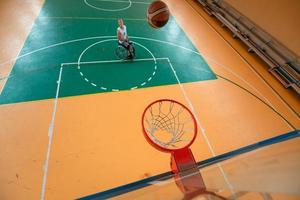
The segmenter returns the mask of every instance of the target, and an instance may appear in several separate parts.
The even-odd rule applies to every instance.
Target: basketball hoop
[[[197,132],[197,124],[194,116],[190,110],[185,106],[177,101],[166,99],[162,99],[154,102],[147,106],[142,116],[142,125],[145,138],[153,147],[163,152],[171,153],[171,168],[175,176],[176,184],[184,194],[191,194],[192,192],[204,190],[205,186],[202,178],[197,168],[196,162],[191,150],[189,148],[196,138]],[[193,176],[186,178],[187,174],[194,174]]]
[[[147,106],[143,114],[142,119],[142,124],[144,135],[147,141],[155,148],[159,150],[164,152],[171,153],[171,168],[174,173],[180,173],[185,171],[191,169],[197,168],[195,160],[191,151],[189,148],[194,141],[196,137],[197,133],[197,124],[194,116],[190,110],[184,105],[176,101],[168,99],[162,99],[154,102]]]
[[[175,151],[187,148],[193,143],[196,137],[197,133],[197,124],[195,119],[191,111],[187,107],[180,103],[176,101],[167,99],[162,99],[154,102],[149,105],[145,110],[142,117],[142,123],[144,135],[149,143],[154,147],[159,150],[165,152],[172,153]]]

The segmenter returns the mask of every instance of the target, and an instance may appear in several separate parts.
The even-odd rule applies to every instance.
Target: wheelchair
[[[120,59],[120,60],[124,60],[133,59],[135,56],[135,50],[134,46],[132,42],[128,42],[128,49],[124,46],[123,45],[118,43],[118,45],[115,51],[115,53],[116,57]]]

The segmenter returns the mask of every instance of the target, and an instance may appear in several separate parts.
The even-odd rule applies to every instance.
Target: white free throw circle
[[[104,85],[100,85],[90,80],[82,71],[80,66],[82,57],[88,49],[92,48],[94,46],[105,42],[112,41],[117,41],[117,39],[107,39],[105,40],[99,41],[95,43],[92,44],[82,51],[78,59],[77,64],[77,68],[80,74],[80,75],[84,80],[90,84],[95,87],[99,87],[101,90],[110,91],[118,91],[121,89],[117,88],[109,88]],[[152,80],[153,77],[156,73],[157,67],[157,63],[156,59],[151,51],[143,45],[137,42],[131,41],[135,44],[141,47],[147,51],[151,56],[153,59],[154,63],[154,67],[153,71],[147,79],[141,83],[132,86],[126,89],[130,89],[132,90],[145,85]]]
[[[107,9],[95,6],[88,2],[88,0],[84,0],[84,3],[88,6],[90,7],[98,10],[111,12],[122,11],[128,9],[132,6],[132,4],[131,0],[128,1],[129,4],[125,7],[117,9]],[[114,2],[113,0],[109,1],[107,0],[103,0],[101,1],[108,2]],[[123,2],[119,1],[115,1],[115,3],[123,3]],[[125,4],[127,2],[125,1],[124,1]]]

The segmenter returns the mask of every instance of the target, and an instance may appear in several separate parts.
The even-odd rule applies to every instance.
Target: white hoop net
[[[195,128],[194,119],[190,112],[186,108],[179,104],[175,102],[168,100],[163,100],[151,105],[146,111],[143,119],[144,129],[149,138],[153,141],[156,145],[165,149],[172,150],[180,149],[188,146],[193,139],[195,135]]]

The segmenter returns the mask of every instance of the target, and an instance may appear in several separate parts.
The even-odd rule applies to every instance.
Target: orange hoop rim
[[[188,148],[192,145],[196,138],[197,134],[197,123],[195,117],[188,107],[181,103],[177,101],[170,99],[159,99],[149,104],[145,109],[142,115],[142,125],[143,133],[148,143],[158,150],[164,152],[170,153],[183,149]],[[161,146],[155,143],[149,136],[146,130],[144,125],[144,121],[146,113],[151,106],[157,103],[162,102],[167,102],[171,102],[179,105],[183,107],[190,115],[192,119],[194,126],[194,133],[193,137],[189,143],[183,147],[176,149],[171,149],[164,147]]]

